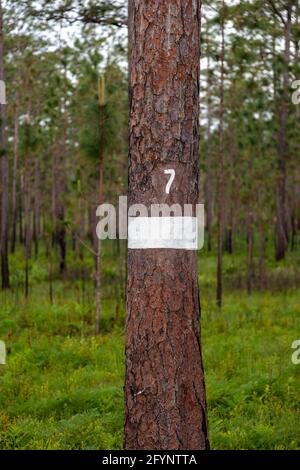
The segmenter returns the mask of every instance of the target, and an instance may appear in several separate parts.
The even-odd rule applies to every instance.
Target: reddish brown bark
[[[199,297],[196,252],[170,249],[151,249],[147,250],[128,250],[126,346],[125,415],[124,445],[126,449],[205,449],[209,447],[207,428],[207,416],[199,328]],[[142,203],[149,207],[152,203],[183,204],[191,203],[195,207],[198,196],[198,166],[199,44],[200,19],[199,2],[190,0],[174,0],[169,2],[129,0],[130,84],[129,88],[130,106],[129,204]],[[168,179],[164,173],[167,168],[175,168],[176,176],[169,195],[165,191]]]

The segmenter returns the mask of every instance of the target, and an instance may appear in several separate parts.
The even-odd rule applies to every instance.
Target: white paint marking
[[[197,217],[184,216],[186,217],[128,217],[128,249],[154,249],[156,248],[169,249],[198,250],[198,234]]]
[[[165,175],[166,174],[170,174],[170,178],[167,184],[166,189],[166,194],[168,194],[170,193],[170,189],[173,182],[175,178],[175,170],[173,169],[168,169],[164,170]]]

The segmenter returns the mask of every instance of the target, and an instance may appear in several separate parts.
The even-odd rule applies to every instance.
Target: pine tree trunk
[[[33,238],[35,250],[35,256],[38,256],[39,247],[40,225],[40,191],[39,187],[40,175],[39,164],[38,157],[35,157],[34,166],[34,195],[33,218]]]
[[[217,305],[220,309],[222,306],[222,290],[223,292],[222,277],[223,251],[224,214],[224,154],[224,131],[223,127],[224,111],[224,56],[225,52],[224,35],[224,19],[222,15],[221,22],[221,50],[220,91],[219,120],[219,130],[218,153],[218,172],[217,195],[218,217],[217,253],[217,288],[216,297]],[[224,0],[221,5],[224,9]]]
[[[96,314],[95,331],[96,335],[100,334],[100,327],[101,305],[101,264],[102,246],[101,239],[97,239],[97,244],[95,260],[96,262],[96,279],[95,286],[96,290],[95,294],[96,306]],[[102,156],[100,156],[100,163],[99,176],[98,189],[99,205],[103,202],[103,164]]]
[[[253,216],[251,211],[250,210],[247,216],[247,293],[250,295],[252,292],[253,288],[254,274],[253,253],[254,245],[253,247],[254,242],[253,227]]]
[[[65,210],[64,205],[59,195],[59,199],[57,202],[57,211],[56,218],[57,222],[56,239],[59,249],[59,267],[60,275],[64,273],[66,269],[66,240],[65,217]],[[64,191],[59,191],[60,196]]]
[[[206,204],[206,212],[207,234],[207,243],[208,251],[210,252],[212,248],[212,210],[213,206],[212,185],[212,144],[211,140],[212,112],[212,95],[211,90],[212,84],[212,80],[210,68],[210,58],[209,35],[209,30],[207,25],[207,56],[208,60],[207,67],[207,129],[207,170],[205,190],[206,194],[205,202]]]
[[[262,289],[266,288],[266,267],[265,263],[266,253],[266,237],[265,232],[264,221],[260,219],[259,230],[259,268],[260,288]]]
[[[287,134],[290,97],[289,92],[289,75],[290,53],[291,30],[292,22],[292,9],[293,1],[289,0],[287,3],[287,18],[285,22],[285,29],[284,33],[285,41],[285,50],[284,54],[285,70],[283,77],[283,90],[281,102],[279,108],[279,123],[278,146],[278,166],[279,174],[277,182],[276,201],[276,231],[275,235],[276,253],[276,260],[280,260],[284,258],[286,249],[288,245],[288,240],[289,232],[287,220],[286,199],[286,163],[289,151],[288,146],[288,138]]]
[[[12,188],[12,220],[11,224],[12,228],[11,237],[11,253],[15,253],[16,236],[17,214],[17,171],[18,167],[19,147],[19,125],[18,106],[17,102],[15,113],[14,124],[14,158],[13,165]]]
[[[31,122],[30,111],[27,115],[26,130],[26,141],[24,163],[24,200],[25,222],[25,297],[27,298],[29,294],[29,262],[31,255],[31,203],[30,178],[31,174],[30,169],[30,130]]]
[[[2,103],[0,105],[0,164],[1,182],[0,186],[1,206],[1,226],[0,235],[1,257],[1,266],[2,288],[5,289],[10,287],[8,254],[8,163],[6,149],[6,142],[5,127],[6,117],[5,108],[6,104]],[[0,0],[0,80],[4,82],[4,60],[3,41],[4,43],[3,34],[3,18],[2,3]]]
[[[104,78],[102,77],[98,84],[98,91],[99,113],[99,170],[98,193],[98,198],[99,204],[103,204],[104,188],[104,139],[105,111],[105,87]],[[100,334],[100,326],[101,304],[101,297],[102,277],[101,266],[102,246],[101,239],[97,239],[96,260],[96,335]]]
[[[19,233],[19,242],[21,245],[24,244],[23,222],[23,209],[22,203],[23,183],[23,177],[21,174],[20,181],[20,191],[18,197],[18,209],[17,213],[18,217]]]
[[[197,255],[195,251],[170,249],[128,249],[126,345],[125,412],[125,426],[124,445],[126,449],[208,449],[207,412],[199,330],[199,297],[197,267]],[[173,3],[156,1],[152,2],[129,0],[129,31],[131,48],[129,96],[130,100],[129,155],[129,204],[142,203],[149,209],[152,203],[182,204],[189,203],[195,208],[198,198],[198,145],[200,30],[199,2],[191,0],[178,0]],[[176,175],[170,194],[165,191],[167,181],[164,171],[167,167],[175,169]]]

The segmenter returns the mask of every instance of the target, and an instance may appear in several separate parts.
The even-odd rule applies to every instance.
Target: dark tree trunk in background
[[[59,249],[59,268],[60,274],[64,274],[66,267],[66,240],[65,217],[65,211],[64,204],[60,201],[57,206],[57,220],[56,239]]]
[[[219,117],[219,128],[218,151],[218,171],[217,194],[218,218],[217,247],[217,288],[216,297],[217,305],[220,309],[222,306],[222,292],[223,288],[222,283],[222,274],[223,252],[223,243],[224,221],[224,154],[224,131],[223,127],[224,111],[224,57],[225,53],[224,32],[224,22],[223,13],[222,11],[221,24],[221,49],[220,58],[221,62],[220,67],[220,94]],[[222,3],[222,8],[224,8],[224,0]]]
[[[88,236],[91,243],[95,252],[97,251],[97,242],[98,238],[97,237],[95,228],[97,224],[96,212],[97,206],[96,204],[91,204],[89,208],[88,209]],[[95,195],[97,194],[97,188],[95,188],[95,190],[92,194],[93,199],[95,199]]]
[[[95,295],[96,313],[95,332],[97,336],[100,332],[100,326],[101,304],[101,283],[102,279],[101,278],[101,249],[102,247],[101,240],[97,238],[97,245],[95,258],[96,266],[96,279],[95,288],[96,290]],[[102,154],[100,158],[99,176],[98,185],[98,190],[99,206],[103,200],[103,155],[101,149],[100,154]]]
[[[253,222],[253,215],[251,211],[249,211],[247,217],[247,290],[248,294],[251,294],[253,289],[254,273],[254,264],[253,255],[254,245]]]
[[[41,198],[39,184],[40,178],[39,161],[36,155],[34,162],[34,196],[33,219],[33,239],[35,250],[35,256],[38,256],[39,247],[40,227],[40,200]]]
[[[17,213],[18,217],[19,233],[19,243],[22,244],[24,243],[23,224],[23,213],[22,208],[23,210],[22,204],[23,184],[23,176],[21,176],[20,179],[20,191],[18,197],[18,209]]]
[[[66,146],[67,134],[66,136],[67,125],[65,121],[63,124],[64,128],[61,136],[57,143],[53,152],[52,165],[52,220],[53,226],[52,245],[56,244],[58,248],[59,262],[59,271],[62,276],[66,269],[66,251],[67,247],[66,242],[65,209],[64,197],[66,189],[66,166],[65,162],[66,158]]]
[[[63,197],[66,189],[66,180],[65,157],[65,138],[62,138],[58,149],[59,155],[54,160],[54,186],[53,190],[54,192],[53,196],[54,200],[54,219],[55,223],[54,240],[58,246],[59,254],[59,270],[60,274],[64,274],[66,267],[66,239],[65,216],[65,210]]]
[[[136,250],[128,249],[126,346],[125,413],[125,428],[124,445],[126,449],[208,449],[207,412],[199,330],[199,297],[197,267],[197,255],[195,251],[168,249],[154,249]],[[129,96],[130,100],[129,154],[129,204],[142,203],[149,208],[152,203],[180,204],[191,203],[195,208],[198,198],[198,137],[199,95],[199,64],[200,52],[199,41],[200,19],[199,2],[191,0],[179,0],[171,2],[129,0],[129,30],[131,51]],[[168,168],[174,168],[177,173],[169,195],[165,193],[167,180],[164,170]]]
[[[211,251],[212,247],[212,207],[213,200],[212,189],[212,144],[211,140],[212,112],[212,95],[211,91],[212,83],[212,78],[210,68],[210,53],[211,55],[209,44],[209,30],[207,25],[207,54],[208,59],[207,66],[207,121],[207,172],[205,188],[206,219],[207,231],[207,241],[208,251]],[[209,23],[207,20],[207,24],[208,26]]]
[[[31,120],[30,111],[28,111],[27,118],[25,133],[25,145],[24,168],[24,201],[25,223],[25,297],[27,298],[29,294],[29,261],[31,257],[31,193],[30,188],[31,184],[31,176],[30,165],[31,161],[30,148],[30,144],[31,136],[30,138],[31,128]]]
[[[15,252],[16,237],[17,215],[17,171],[18,167],[19,147],[19,123],[18,106],[18,102],[16,105],[14,121],[14,158],[13,165],[12,188],[12,211],[11,234],[11,253]],[[18,95],[17,98],[18,101]]]
[[[228,202],[227,219],[226,242],[226,249],[229,254],[233,254],[234,250],[234,242],[235,228],[236,216],[239,212],[239,188],[240,184],[236,181],[235,174],[238,158],[236,131],[235,125],[231,122],[229,132],[230,137],[229,148],[229,165],[226,178],[228,190]],[[234,99],[235,92],[234,88],[232,94],[233,94],[231,105],[233,109],[237,106]]]
[[[266,254],[266,237],[265,232],[264,221],[260,219],[259,228],[259,268],[260,288],[262,289],[266,288],[266,266],[265,262]]]
[[[104,197],[104,143],[105,121],[105,84],[104,77],[101,77],[98,82],[98,91],[99,113],[99,164],[98,195],[98,201],[99,205],[103,203]],[[96,253],[96,326],[95,331],[97,336],[100,332],[101,301],[101,295],[102,277],[101,266],[102,246],[101,239],[97,238]]]
[[[5,124],[6,120],[5,111],[5,104],[0,104],[0,169],[1,179],[0,186],[1,208],[0,246],[1,248],[1,265],[2,289],[10,288],[8,255],[8,163],[6,151],[6,145]],[[4,60],[3,53],[4,55],[3,45],[4,41],[3,34],[3,18],[2,3],[0,0],[0,80],[4,82]]]
[[[288,146],[288,138],[287,133],[290,98],[289,89],[289,75],[290,51],[292,16],[293,0],[289,0],[287,3],[287,16],[284,27],[285,47],[284,55],[285,69],[283,76],[283,86],[281,102],[279,106],[279,122],[278,145],[278,168],[279,172],[276,191],[276,231],[275,229],[276,260],[278,261],[284,258],[286,249],[288,245],[288,239],[289,233],[287,217],[286,190],[286,163],[289,151]]]

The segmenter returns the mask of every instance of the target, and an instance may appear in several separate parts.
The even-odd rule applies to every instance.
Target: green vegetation
[[[94,337],[94,287],[91,279],[86,280],[83,294],[83,282],[77,279],[54,280],[54,303],[50,305],[48,291],[46,261],[41,252],[36,260],[32,260],[30,296],[26,302],[23,296],[22,276],[15,275],[22,270],[22,252],[16,253],[12,260],[14,276],[13,290],[0,293],[0,338],[6,342],[9,352],[6,366],[0,366],[0,449],[118,449],[122,448],[123,414],[124,308],[117,294],[117,261],[108,242],[103,254],[104,288],[102,301],[101,336]],[[236,270],[240,271],[244,261],[243,256],[225,256],[226,288],[224,298],[224,309],[220,312],[215,306],[215,258],[202,251],[199,256],[199,270],[202,301],[202,332],[209,412],[211,445],[215,449],[300,449],[299,410],[300,367],[291,363],[291,344],[299,335],[300,304],[298,291],[294,287],[284,291],[256,291],[250,297],[243,290],[232,287]],[[69,273],[76,272],[76,262],[68,259]],[[288,270],[285,264],[280,265],[281,274]],[[276,272],[270,261],[270,271]]]

